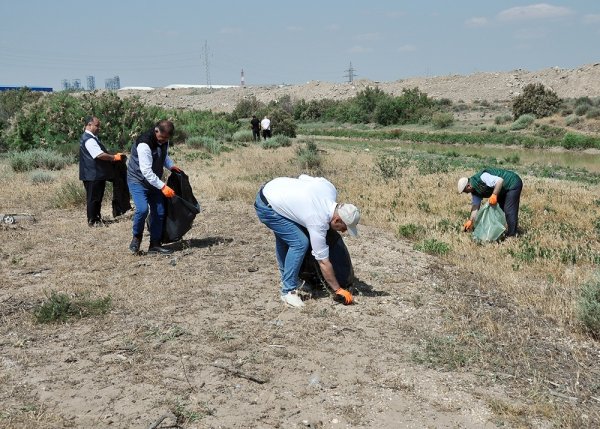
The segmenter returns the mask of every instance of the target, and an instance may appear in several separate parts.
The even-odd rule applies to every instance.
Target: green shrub
[[[513,119],[513,117],[512,116],[508,114],[503,114],[505,115],[500,115],[495,117],[494,121],[496,125],[500,125],[508,123],[512,121]]]
[[[396,179],[402,176],[402,170],[406,168],[409,164],[408,160],[394,156],[383,155],[376,158],[375,163],[375,167],[377,172],[382,176],[384,180]]]
[[[191,136],[186,140],[186,144],[190,147],[196,149],[204,149],[209,153],[217,155],[221,153],[223,147],[221,142],[217,140],[213,137],[205,136]]]
[[[589,109],[586,114],[586,118],[591,119],[596,119],[600,118],[600,108],[596,107],[593,107]]]
[[[251,142],[254,140],[252,130],[249,130],[245,129],[243,130],[239,130],[234,133],[231,139],[235,142]]]
[[[398,229],[398,236],[406,238],[413,239],[421,237],[426,231],[424,227],[420,225],[412,224],[400,225]]]
[[[20,152],[15,152],[10,155],[9,160],[12,169],[16,172],[23,172],[37,169],[56,170],[61,170],[69,164],[73,162],[73,159],[68,159],[56,151],[45,149],[33,149]]]
[[[85,190],[81,182],[76,180],[71,180],[64,183],[56,194],[53,195],[52,202],[52,207],[57,208],[68,208],[84,206],[86,203],[86,195]]]
[[[577,313],[580,320],[583,324],[586,330],[592,334],[596,338],[600,337],[600,280],[597,275],[593,280],[585,284],[582,288],[581,293],[577,305]]]
[[[42,323],[65,322],[71,317],[80,318],[107,313],[110,309],[111,305],[111,297],[109,296],[104,298],[94,299],[87,297],[80,297],[73,299],[66,294],[52,291],[51,293],[43,303],[35,308],[34,315],[37,323]]]
[[[281,147],[287,147],[291,145],[291,139],[284,135],[277,135],[262,142],[262,147],[265,149],[275,149]]]
[[[514,119],[526,114],[532,114],[539,118],[549,116],[558,111],[562,102],[553,90],[545,88],[542,83],[527,84],[523,89],[523,93],[516,97],[513,103],[512,110]]]
[[[572,114],[565,117],[565,124],[568,126],[572,126],[576,124],[581,122],[581,119],[577,116]]]
[[[232,121],[236,121],[242,118],[249,118],[253,115],[256,115],[258,111],[265,107],[264,103],[257,100],[255,96],[250,96],[239,101],[234,109],[231,114]]]
[[[574,111],[575,114],[579,116],[582,116],[586,114],[590,109],[590,105],[586,104],[582,104],[582,105],[577,106]]]
[[[316,143],[308,141],[304,147],[298,147],[296,152],[297,156],[297,162],[301,168],[308,170],[315,170],[320,168],[322,163],[321,157],[318,151]]]
[[[415,250],[434,255],[444,255],[448,253],[451,249],[447,243],[434,239],[427,239],[419,243],[414,245],[413,247]]]
[[[584,105],[591,106],[594,104],[590,97],[586,96],[582,97],[580,97],[575,100],[574,105],[577,107],[581,105]]]
[[[511,130],[521,130],[526,128],[530,126],[535,120],[535,116],[530,114],[524,114],[520,116],[519,116],[517,120],[512,124],[511,125]]]
[[[33,184],[45,184],[53,182],[55,179],[53,175],[45,171],[35,171],[30,175],[30,179]]]
[[[562,142],[562,146],[568,149],[577,149],[596,148],[600,148],[600,139],[592,136],[585,135],[569,132],[564,135]]]
[[[450,126],[454,123],[454,116],[450,113],[435,113],[432,117],[431,121],[434,128],[441,129],[446,128]]]
[[[279,106],[276,107],[272,107],[267,114],[268,117],[271,121],[271,128],[273,136],[281,135],[293,138],[296,137],[297,126],[291,113]]]

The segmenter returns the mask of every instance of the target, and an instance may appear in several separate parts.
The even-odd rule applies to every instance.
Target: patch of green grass
[[[50,173],[46,171],[40,170],[38,170],[31,173],[30,178],[32,184],[37,185],[51,183],[55,180],[55,177]]]
[[[318,151],[316,143],[310,141],[303,147],[299,147],[296,152],[297,158],[296,157],[297,162],[303,169],[312,170],[316,170],[320,169],[322,162],[321,156]]]
[[[54,170],[61,170],[74,161],[70,157],[66,157],[56,151],[44,149],[32,149],[24,151],[12,153],[9,158],[9,162],[14,172],[23,172],[37,169]]]
[[[110,296],[104,298],[92,299],[88,297],[78,297],[72,298],[68,295],[64,293],[58,293],[53,290],[43,303],[36,307],[34,311],[34,315],[37,323],[49,323],[64,322],[71,318],[80,318],[104,314],[110,310],[112,302]]]
[[[398,236],[401,237],[411,239],[415,239],[423,236],[426,231],[424,227],[422,226],[410,223],[411,224],[400,225],[398,228]]]
[[[276,149],[282,147],[287,147],[291,145],[291,140],[289,137],[282,135],[277,135],[265,140],[263,140],[262,144],[262,148],[267,149]]]
[[[450,252],[451,248],[450,245],[442,241],[433,238],[424,240],[422,242],[418,243],[413,246],[414,250],[420,251],[426,253],[433,255],[444,255]]]

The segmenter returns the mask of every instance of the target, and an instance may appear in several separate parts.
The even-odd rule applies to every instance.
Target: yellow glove
[[[121,153],[118,153],[114,154],[114,156],[113,161],[118,162],[120,162],[122,159],[123,154]]]
[[[165,184],[161,190],[164,196],[168,198],[172,198],[176,195],[174,190],[166,185]]]
[[[335,292],[337,297],[339,297],[342,302],[346,305],[348,305],[352,304],[353,300],[352,294],[349,291],[342,288],[340,288]]]
[[[497,195],[493,194],[492,194],[489,199],[488,201],[491,206],[492,204],[492,206],[497,204]]]
[[[470,219],[464,223],[464,231],[469,231],[473,229],[473,221]]]

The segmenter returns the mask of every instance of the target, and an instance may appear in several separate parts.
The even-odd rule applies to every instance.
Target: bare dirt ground
[[[311,81],[301,85],[282,85],[237,87],[224,89],[156,89],[151,91],[143,90],[120,90],[119,95],[123,97],[138,96],[146,103],[163,107],[231,112],[240,100],[253,97],[264,103],[290,96],[292,100],[332,99],[336,100],[347,99],[369,86],[377,86],[385,92],[400,96],[402,90],[417,87],[435,99],[447,98],[455,102],[463,101],[468,103],[478,100],[492,101],[508,103],[521,93],[523,87],[532,83],[540,83],[556,92],[560,98],[595,97],[600,96],[600,62],[573,69],[549,68],[537,71],[516,70],[504,72],[481,72],[468,75],[456,75],[425,77],[413,77],[390,82],[378,82],[367,80],[357,80],[352,83],[335,83],[316,81]]]
[[[103,228],[89,229],[82,211],[55,210],[42,213],[35,224],[19,224],[2,229],[0,315],[0,427],[22,428],[91,427],[146,428],[170,411],[178,416],[177,425],[188,428],[401,428],[492,428],[504,421],[490,409],[490,403],[518,403],[491,375],[430,369],[414,363],[410,356],[419,348],[420,337],[437,331],[443,321],[448,294],[459,296],[467,289],[476,294],[477,279],[433,257],[412,250],[412,246],[372,227],[362,227],[360,239],[346,240],[355,264],[357,305],[346,307],[324,298],[310,300],[302,311],[283,307],[278,297],[278,282],[271,234],[256,218],[251,203],[203,201],[203,211],[183,243],[174,244],[175,253],[170,257],[129,255],[126,249],[130,233],[130,221],[126,219]],[[65,324],[35,325],[31,312],[49,290],[71,294],[111,295],[114,309],[105,316],[73,320]],[[484,313],[498,303],[473,302]],[[170,416],[158,427],[173,427],[177,421]],[[543,420],[533,425],[545,428]]]

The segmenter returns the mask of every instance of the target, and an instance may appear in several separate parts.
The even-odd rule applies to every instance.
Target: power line
[[[354,77],[356,77],[355,70],[353,67],[351,61],[349,67],[346,71],[345,69],[346,75],[343,76],[349,80],[346,82],[350,83],[353,83]]]

